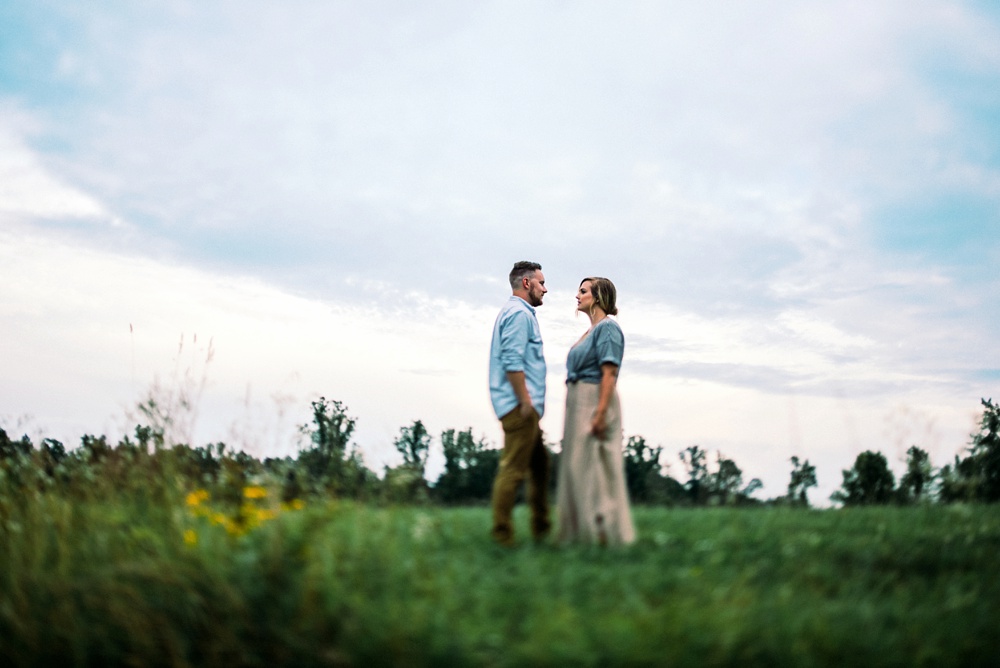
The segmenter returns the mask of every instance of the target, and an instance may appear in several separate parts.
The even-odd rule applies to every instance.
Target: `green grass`
[[[489,509],[387,508],[335,502],[287,512],[240,536],[191,513],[180,494],[172,505],[125,499],[69,500],[50,493],[7,515],[0,530],[0,665],[436,665],[505,666],[535,665],[835,666],[993,665],[1000,646],[996,631],[1000,623],[1000,506],[966,506],[808,511],[789,509],[634,509],[640,541],[626,550],[523,544],[507,550],[488,541]],[[522,508],[516,516],[522,539],[528,531]],[[185,543],[184,531],[196,530],[197,543]]]

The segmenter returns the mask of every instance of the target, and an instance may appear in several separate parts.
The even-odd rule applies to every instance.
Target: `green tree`
[[[707,490],[705,484],[708,473],[706,459],[707,453],[697,445],[692,445],[678,454],[688,473],[688,480],[685,486],[691,503],[697,505],[705,502]]]
[[[491,493],[493,480],[499,460],[499,450],[489,448],[485,439],[475,440],[471,428],[458,432],[451,428],[441,433],[441,441],[445,459],[445,469],[435,484],[434,493],[437,498],[446,503],[457,503],[489,500]]]
[[[46,437],[42,442],[40,452],[44,469],[49,477],[55,476],[57,469],[60,465],[67,457],[67,453],[64,446],[60,441]]]
[[[24,503],[26,499],[24,492],[37,486],[42,481],[35,463],[35,458],[34,446],[27,435],[23,435],[20,440],[14,441],[10,440],[5,431],[0,428],[0,520],[3,520],[4,502],[16,499],[18,503]]]
[[[374,487],[377,483],[377,476],[365,466],[358,448],[348,448],[356,425],[356,419],[350,416],[342,402],[321,397],[312,403],[313,419],[311,425],[303,425],[300,430],[309,436],[310,447],[300,452],[297,466],[311,487],[352,497],[365,496],[374,492]],[[285,496],[295,498],[303,484],[295,470],[286,471]]]
[[[759,479],[753,478],[745,487],[743,481],[743,472],[734,460],[722,456],[721,452],[717,452],[716,471],[706,476],[705,483],[707,498],[712,504],[724,505],[743,504],[751,502],[750,496],[763,486]]]
[[[948,464],[940,468],[937,476],[939,484],[938,498],[944,503],[965,502],[973,501],[977,498],[978,484],[979,479],[977,463],[972,456],[963,459],[956,455],[952,464]]]
[[[11,441],[4,429],[0,428],[0,460],[9,459],[15,459],[29,456],[33,451],[34,447],[27,435],[23,435],[21,439],[17,441]]]
[[[933,473],[928,453],[915,445],[909,448],[907,452],[907,469],[900,481],[898,492],[901,502],[908,503],[920,501],[928,489],[933,478]]]
[[[797,456],[792,456],[790,460],[793,468],[791,474],[786,499],[791,503],[797,504],[808,507],[809,503],[807,495],[808,488],[817,486],[817,480],[814,466],[810,464],[808,460],[800,461]]]
[[[742,471],[734,461],[724,457],[717,451],[716,471],[707,477],[708,494],[715,504],[725,505],[734,501],[742,486]]]
[[[660,459],[663,447],[649,447],[642,436],[630,436],[624,451],[624,465],[626,482],[631,500],[637,503],[647,503],[651,501],[657,480],[661,475],[661,468]]]
[[[311,402],[312,410],[312,424],[301,426],[300,431],[309,436],[311,446],[299,454],[299,461],[309,478],[325,486],[337,488],[342,476],[345,456],[349,440],[355,428],[356,420],[348,415],[346,406],[340,401],[328,400],[322,396],[317,400]]]
[[[832,494],[831,499],[842,503],[847,506],[860,505],[887,504],[893,500],[895,479],[888,466],[885,456],[879,452],[865,451],[858,455],[852,468],[842,472],[843,476],[842,488]]]
[[[979,432],[972,435],[971,456],[976,460],[979,476],[977,494],[980,499],[987,502],[993,502],[1000,501],[1000,433],[1000,404],[994,404],[991,399],[980,399],[984,409],[981,419]]]
[[[403,458],[403,463],[396,467],[386,468],[383,491],[385,500],[398,503],[425,502],[428,498],[428,486],[425,477],[425,468],[432,438],[420,420],[415,420],[410,426],[401,428],[399,436],[394,440],[394,446]]]
[[[430,447],[431,437],[421,420],[415,420],[411,426],[400,428],[400,434],[394,441],[394,445],[403,458],[404,465],[419,471],[423,475]]]
[[[982,399],[983,411],[978,432],[971,435],[971,446],[966,457],[962,458],[956,455],[953,465],[943,466],[938,477],[940,482],[939,495],[941,500],[945,502],[976,501],[995,502],[1000,500],[1000,418],[1000,405],[992,403],[992,399]]]
[[[76,454],[78,458],[89,464],[98,464],[113,454],[113,447],[108,443],[105,435],[98,436],[90,435],[84,435],[81,439],[81,445]]]
[[[344,458],[348,443],[356,425],[356,420],[348,415],[346,406],[340,401],[328,400],[320,396],[319,400],[311,402],[313,413],[313,425],[310,435],[310,439],[314,446],[330,461],[340,460]]]

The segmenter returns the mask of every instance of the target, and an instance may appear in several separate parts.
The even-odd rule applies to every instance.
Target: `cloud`
[[[647,295],[665,284],[673,299],[700,299],[703,309],[766,305],[768,281],[788,268],[840,261],[835,251],[866,245],[868,200],[887,191],[890,179],[916,189],[914,150],[962,129],[947,102],[913,67],[928,51],[989,57],[992,29],[965,8],[943,10],[935,5],[841,3],[831,8],[776,2],[755,8],[659,6],[629,8],[482,5],[474,9],[435,7],[406,11],[365,4],[322,9],[308,3],[235,11],[184,4],[75,15],[66,21],[83,27],[67,42],[53,78],[84,91],[66,136],[78,160],[59,169],[112,204],[117,215],[144,228],[143,242],[208,265],[258,273],[289,287],[331,296],[344,278],[365,276],[374,265],[380,277],[400,283],[443,260],[465,274],[496,257],[504,265],[527,248],[577,269],[566,250],[574,236],[594,240],[621,277]],[[928,134],[907,120],[936,113],[949,117]],[[603,253],[589,252],[580,257],[591,265]]]
[[[27,115],[10,105],[0,108],[0,189],[0,215],[8,218],[29,219],[48,221],[55,219],[108,223],[109,215],[98,199],[63,181],[45,168],[35,152],[28,147],[22,137],[32,130],[38,132]]]
[[[0,210],[10,286],[0,303],[4,332],[43,366],[16,366],[31,405],[42,406],[46,385],[100,388],[123,403],[138,390],[125,387],[124,322],[155,338],[138,344],[136,384],[169,371],[178,335],[215,336],[219,379],[213,407],[253,397],[338,394],[360,415],[363,438],[388,443],[400,425],[417,417],[492,425],[487,402],[475,399],[485,340],[512,261],[527,258],[542,261],[552,290],[542,313],[554,388],[560,385],[561,359],[584,326],[573,318],[572,294],[583,275],[610,275],[618,286],[628,350],[622,382],[637,430],[697,437],[735,449],[776,448],[788,420],[785,401],[800,401],[802,441],[828,450],[861,444],[898,399],[955,428],[963,401],[989,391],[991,360],[1000,355],[998,254],[1000,25],[995,11],[970,3],[844,1],[820,5],[771,0],[741,7],[722,1],[618,6],[486,2],[474,5],[357,3],[129,4],[80,10],[68,4],[10,4],[0,52]],[[712,418],[715,394],[744,404],[749,436]],[[655,415],[658,396],[678,402],[686,416],[666,423]],[[833,428],[823,412],[856,414],[854,436]],[[808,432],[811,419],[842,441]],[[79,415],[112,412],[89,402]],[[32,368],[45,368],[50,381],[34,380]],[[443,338],[455,356],[435,353]],[[388,408],[372,388],[392,393]]]
[[[72,444],[83,433],[123,434],[132,430],[125,415],[139,416],[133,408],[152,384],[165,394],[182,390],[185,382],[207,382],[190,437],[197,443],[223,440],[234,446],[256,448],[258,455],[287,452],[294,443],[294,426],[307,421],[308,401],[322,394],[343,400],[360,419],[358,438],[376,463],[391,455],[391,432],[419,417],[434,428],[491,422],[480,343],[488,336],[492,315],[463,309],[460,315],[440,311],[432,319],[433,302],[415,295],[399,319],[365,307],[331,305],[288,294],[246,277],[215,275],[191,268],[74,247],[49,236],[25,236],[3,232],[0,237],[3,283],[11,287],[0,304],[0,326],[11,354],[4,363],[5,405],[33,415],[44,432]],[[234,443],[229,435],[254,436],[239,424],[253,414],[256,421],[270,415],[267,436],[257,434],[251,442]],[[266,400],[271,394],[282,398],[281,411]],[[420,374],[411,373],[420,359],[427,365]],[[432,368],[434,383],[424,380]],[[248,391],[256,403],[248,407]]]

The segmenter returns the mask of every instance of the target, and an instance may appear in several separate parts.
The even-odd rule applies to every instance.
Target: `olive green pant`
[[[492,536],[495,541],[502,544],[512,544],[514,536],[512,514],[519,485],[527,478],[527,501],[531,510],[531,532],[536,540],[544,538],[551,526],[549,517],[548,490],[550,456],[543,442],[538,413],[534,411],[527,417],[522,417],[519,408],[515,409],[501,418],[504,435],[504,445],[492,492],[493,525]]]

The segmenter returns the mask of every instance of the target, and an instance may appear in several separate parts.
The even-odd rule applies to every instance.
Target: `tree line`
[[[26,435],[14,441],[0,428],[0,492],[27,488],[42,489],[53,485],[126,487],[143,484],[136,469],[165,470],[186,480],[188,485],[238,490],[250,482],[268,479],[281,488],[284,501],[321,495],[393,503],[487,504],[501,453],[483,438],[475,438],[471,429],[448,429],[439,434],[445,468],[434,483],[427,481],[426,468],[433,438],[420,419],[401,428],[393,443],[403,462],[378,474],[366,466],[358,447],[350,442],[357,422],[342,402],[321,397],[311,403],[313,420],[299,428],[306,442],[296,457],[258,459],[220,443],[197,447],[166,442],[163,430],[139,424],[132,435],[113,445],[103,436],[84,435],[78,448],[68,449],[55,439],[43,439],[37,448]],[[935,470],[927,452],[915,445],[907,451],[906,471],[897,483],[882,452],[868,450],[858,455],[851,468],[842,471],[843,483],[831,499],[844,505],[976,502],[1000,501],[1000,405],[983,398],[983,412],[978,431],[971,435],[970,445],[951,462]],[[793,456],[786,493],[763,501],[753,496],[763,486],[758,478],[745,481],[742,469],[731,459],[693,444],[678,453],[686,475],[677,480],[662,463],[664,448],[650,446],[642,436],[629,436],[623,452],[629,494],[634,503],[671,506],[764,505],[810,506],[808,491],[818,485],[814,465]],[[553,453],[553,487],[559,463],[558,451]]]
[[[932,466],[928,453],[915,445],[908,448],[905,473],[901,476],[898,485],[884,455],[876,451],[866,451],[859,454],[851,468],[842,472],[843,480],[841,488],[831,498],[845,505],[904,504],[927,502],[953,503],[958,502],[1000,502],[1000,403],[996,404],[990,399],[981,399],[983,410],[978,429],[970,438],[970,446],[961,454],[957,454],[952,462],[936,469]]]

